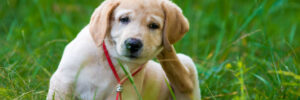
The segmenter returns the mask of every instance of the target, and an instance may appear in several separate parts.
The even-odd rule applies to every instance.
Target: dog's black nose
[[[135,53],[140,50],[143,46],[143,45],[140,39],[132,38],[128,38],[130,39],[125,40],[125,45],[126,49],[130,51],[130,53]]]

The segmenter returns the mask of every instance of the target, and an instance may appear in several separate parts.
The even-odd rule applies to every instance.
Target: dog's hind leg
[[[189,73],[190,76],[188,77],[192,79],[194,87],[192,91],[192,94],[189,95],[193,97],[190,97],[194,99],[192,100],[200,100],[201,97],[199,84],[198,73],[196,67],[196,66],[193,61],[189,56],[182,54],[177,54],[177,56],[182,64],[188,69]]]

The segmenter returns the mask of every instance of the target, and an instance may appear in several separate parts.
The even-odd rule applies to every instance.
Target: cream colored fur
[[[144,100],[167,100],[171,99],[171,94],[165,82],[165,78],[169,81],[174,90],[177,100],[200,100],[200,91],[196,68],[191,58],[183,54],[177,54],[172,44],[181,39],[185,33],[189,30],[188,22],[181,12],[180,8],[168,0],[106,0],[96,9],[92,16],[90,24],[83,28],[76,38],[66,46],[60,63],[56,71],[51,78],[47,100],[68,100],[73,99],[94,100],[114,100],[116,96],[116,88],[117,82],[111,71],[101,47],[103,42],[101,41],[105,41],[108,50],[117,72],[121,78],[126,77],[117,62],[117,58],[126,66],[128,66],[129,70],[133,70],[144,64],[143,70],[134,76],[134,80],[139,92],[142,96]],[[141,39],[144,45],[139,57],[136,59],[132,59],[125,56],[127,52],[124,46],[124,41],[131,37]],[[124,90],[122,93],[123,100],[137,100],[138,98],[133,87],[128,80],[123,85]],[[119,22],[120,17],[129,16],[131,22],[125,25]],[[148,28],[149,23],[155,23],[159,25],[159,29],[152,30]],[[160,63],[156,63],[150,59],[157,57]]]

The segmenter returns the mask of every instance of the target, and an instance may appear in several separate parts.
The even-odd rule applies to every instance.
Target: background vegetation
[[[293,100],[300,99],[300,33],[300,0],[174,0],[183,10],[190,22],[191,26],[190,32],[186,35],[182,41],[176,44],[177,51],[187,54],[192,57],[197,64],[199,75],[202,99],[288,99]],[[9,99],[17,99],[40,100],[45,99],[47,92],[49,79],[52,73],[56,70],[65,45],[72,40],[83,27],[88,24],[89,19],[94,9],[102,2],[98,0],[0,0],[0,88],[0,97],[2,100]]]

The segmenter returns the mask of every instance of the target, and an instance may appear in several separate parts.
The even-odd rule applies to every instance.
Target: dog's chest
[[[77,81],[75,81],[76,86],[75,90],[79,97],[80,98],[84,100],[90,100],[94,99],[99,100],[108,100],[115,99],[116,95],[116,90],[117,82],[111,71],[105,68],[97,66],[93,67],[94,66],[88,66],[90,67],[83,68],[79,73]],[[122,85],[124,89],[122,92],[123,98],[137,98],[137,95],[136,95],[133,87],[129,81],[128,79],[123,85]],[[135,84],[138,89],[139,92],[143,91],[142,90],[142,82],[141,82],[144,76],[142,71],[134,76]]]
[[[101,66],[89,66],[82,69],[82,70],[77,73],[79,73],[78,76],[77,80],[75,81],[76,87],[75,89],[77,94],[83,99],[86,100],[91,100],[95,98],[103,99],[107,97],[106,96],[111,94],[112,90],[116,84],[116,81],[112,79],[115,77],[112,77],[111,72],[110,72],[106,69],[105,69]]]

